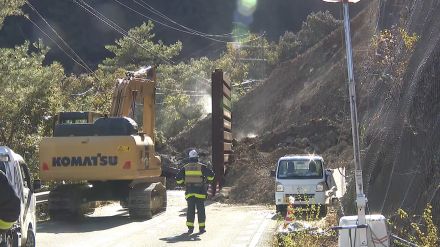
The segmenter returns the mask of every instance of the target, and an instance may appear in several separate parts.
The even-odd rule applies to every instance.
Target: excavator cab
[[[90,134],[94,135],[90,133],[91,125],[99,118],[103,116],[101,113],[93,112],[61,112],[54,116],[53,127],[53,136],[82,136]]]
[[[60,112],[59,114],[55,116],[54,120],[54,124],[73,124],[88,123],[92,123],[97,119],[103,116],[103,114],[96,112]]]

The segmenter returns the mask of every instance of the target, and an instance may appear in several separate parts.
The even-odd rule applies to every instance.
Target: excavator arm
[[[118,80],[114,90],[110,115],[112,117],[128,117],[136,121],[140,130],[145,134],[151,137],[154,143],[155,113],[155,101],[156,79],[156,72],[154,67],[150,66],[135,72],[128,72],[126,78]]]

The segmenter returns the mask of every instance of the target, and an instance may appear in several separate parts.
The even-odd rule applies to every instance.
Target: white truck
[[[289,203],[289,198],[294,197],[294,206],[298,206],[315,205],[319,206],[319,213],[321,216],[325,216],[327,212],[327,207],[336,197],[336,193],[337,187],[332,175],[333,171],[325,169],[325,164],[323,159],[321,156],[313,155],[288,155],[278,159],[276,170],[272,172],[272,176],[275,176],[276,190],[275,195],[276,211],[285,214],[287,206]]]
[[[0,167],[5,173],[8,180],[13,186],[16,193],[20,199],[21,203],[21,210],[19,219],[12,229],[0,237],[0,246],[19,246],[34,247],[36,244],[36,199],[34,193],[34,189],[40,189],[41,185],[41,182],[37,180],[31,185],[31,175],[27,166],[23,158],[8,147],[4,146],[0,146]]]

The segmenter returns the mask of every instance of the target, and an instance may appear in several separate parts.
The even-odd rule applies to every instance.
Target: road
[[[277,223],[274,214],[274,210],[263,206],[243,206],[222,204],[217,202],[213,203],[208,201],[206,209],[207,215],[206,226],[207,232],[199,235],[196,230],[194,234],[186,234],[186,202],[182,191],[168,191],[168,206],[166,212],[157,215],[146,221],[135,221],[130,219],[126,210],[122,209],[119,204],[113,203],[96,209],[95,213],[76,222],[58,222],[54,221],[40,222],[37,227],[37,246],[41,247],[50,246],[97,246],[176,246],[209,246],[242,247],[248,246],[255,247],[271,246],[272,236]]]

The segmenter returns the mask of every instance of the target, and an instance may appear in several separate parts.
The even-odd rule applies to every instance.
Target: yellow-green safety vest
[[[185,166],[185,183],[188,184],[196,184],[203,183],[202,165],[198,163],[190,163],[186,165]]]

